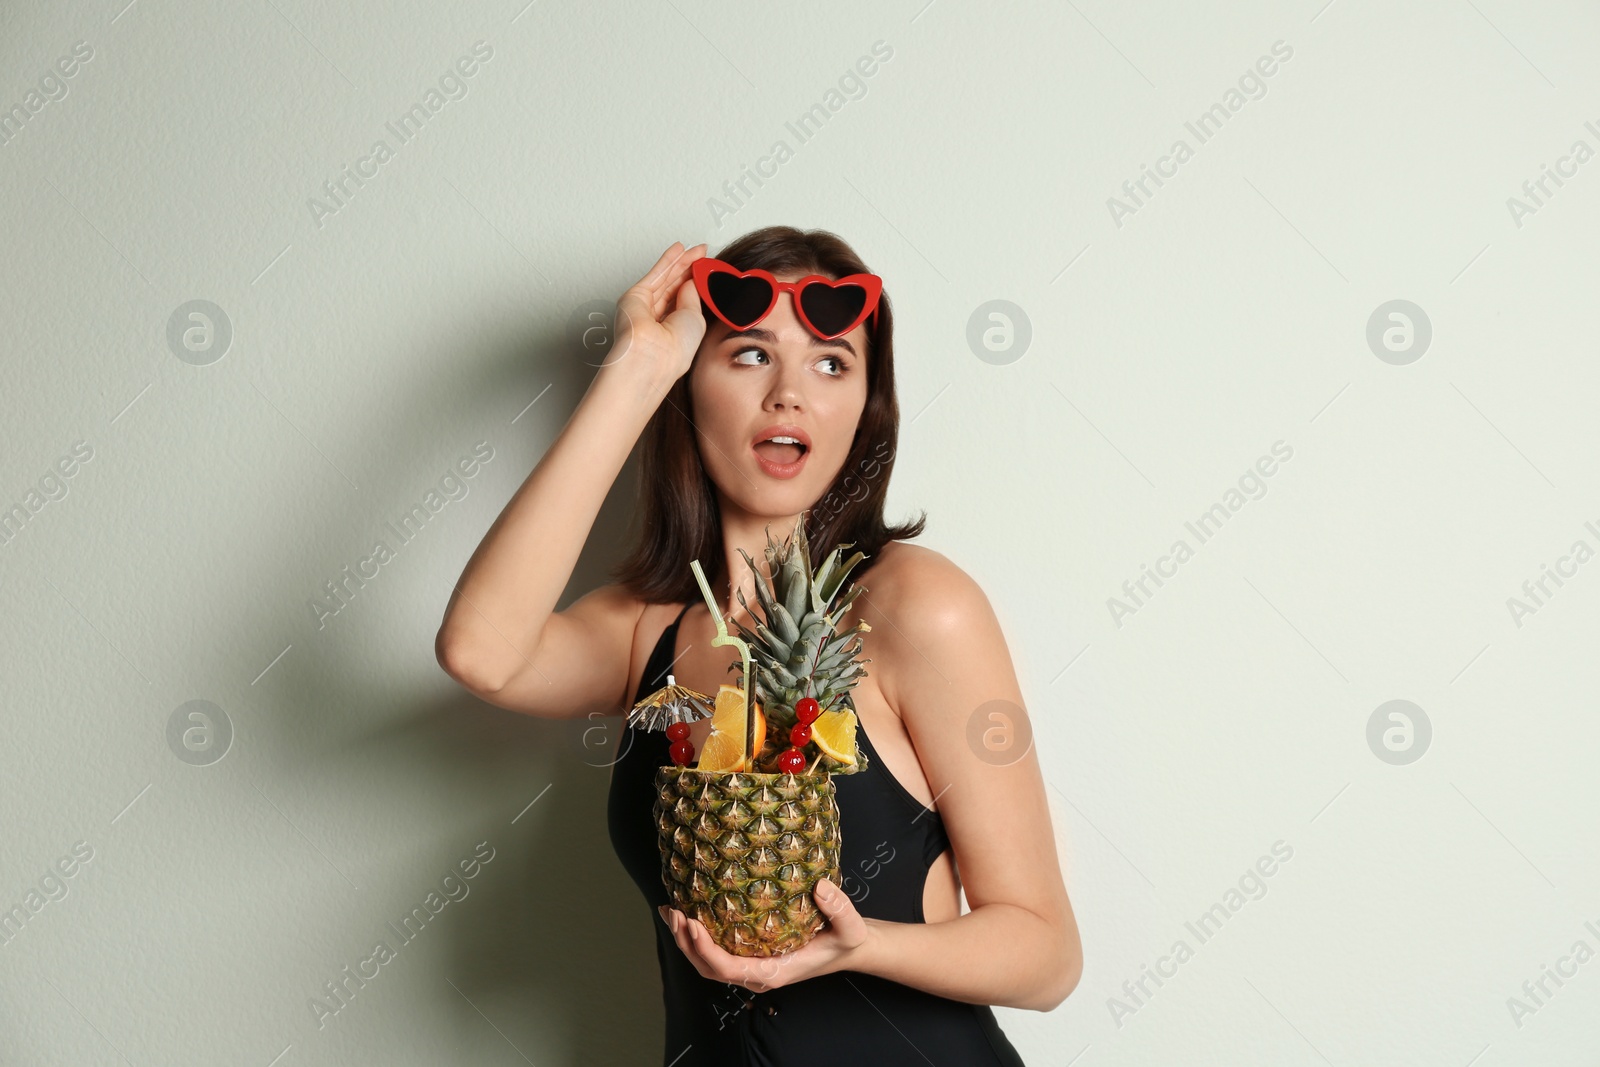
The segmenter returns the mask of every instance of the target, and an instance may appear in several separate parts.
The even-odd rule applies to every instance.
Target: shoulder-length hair
[[[689,372],[678,379],[643,431],[631,551],[611,572],[611,578],[646,603],[693,602],[703,598],[689,563],[701,559],[709,581],[721,576],[724,550],[716,489],[702,463],[695,438]],[[914,538],[923,532],[927,515],[894,527],[884,522],[884,500],[896,453],[899,415],[894,383],[893,310],[886,290],[880,298],[876,327],[867,323],[867,396],[849,454],[828,491],[805,512],[805,529],[814,567],[837,545],[848,544],[867,555],[856,577],[871,567],[888,541]],[[772,226],[746,233],[715,254],[741,271],[759,268],[778,274],[789,272],[818,273],[833,279],[870,271],[850,246],[831,231]],[[783,544],[793,528],[770,531],[774,542]],[[704,308],[709,330],[716,319]],[[759,565],[762,553],[751,553]]]

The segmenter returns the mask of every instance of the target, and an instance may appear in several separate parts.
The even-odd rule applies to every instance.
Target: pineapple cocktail
[[[804,946],[826,923],[811,894],[820,879],[839,880],[840,824],[832,775],[864,771],[868,762],[855,741],[857,718],[849,693],[863,675],[860,636],[872,628],[863,620],[840,635],[838,625],[862,587],[837,597],[850,571],[865,557],[859,551],[841,564],[842,544],[813,572],[801,516],[792,537],[779,549],[767,535],[770,584],[747,554],[764,620],[751,630],[736,620],[739,636],[730,635],[697,561],[691,564],[719,632],[711,644],[738,648],[744,685],[722,684],[714,701],[672,683],[635,705],[628,723],[667,731],[673,763],[657,770],[654,813],[662,859],[662,877],[674,907],[700,922],[724,950],[742,956],[779,956]],[[695,767],[688,723],[710,715],[712,724]]]

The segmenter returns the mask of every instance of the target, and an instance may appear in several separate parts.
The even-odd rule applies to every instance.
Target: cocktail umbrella
[[[627,715],[627,726],[660,732],[676,721],[688,723],[711,716],[715,707],[707,696],[675,683],[674,675],[668,673],[667,684],[635,704]]]

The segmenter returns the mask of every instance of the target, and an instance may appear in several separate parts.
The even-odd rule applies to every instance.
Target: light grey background
[[[1032,715],[1088,961],[1080,987],[1055,1013],[997,1012],[1029,1064],[1591,1064],[1600,961],[1524,993],[1580,941],[1600,952],[1595,661],[1600,564],[1588,558],[1536,605],[1522,590],[1581,542],[1600,549],[1595,308],[1600,161],[1588,160],[1528,214],[1507,203],[1581,141],[1600,150],[1599,13],[1583,3],[983,4],[488,3],[330,6],[295,0],[209,5],[115,1],[0,9],[0,107],[11,109],[81,40],[94,54],[0,149],[3,505],[41,506],[0,550],[4,698],[0,907],[29,913],[0,949],[0,1061],[10,1064],[596,1064],[657,1062],[662,1020],[649,916],[604,836],[610,721],[539,723],[470,700],[434,664],[431,642],[453,579],[494,516],[555,436],[593,373],[573,323],[615,299],[673,239],[721,244],[771,222],[829,228],[854,243],[896,302],[903,428],[890,514],[931,513],[924,540],[979,578],[1002,618]],[[322,1026],[309,1005],[482,842],[494,857],[412,942]],[[493,54],[336,212],[317,221],[309,204],[480,40]],[[482,441],[493,455],[334,616],[319,621],[311,602]],[[234,733],[222,758],[197,767],[167,741],[172,716],[195,699],[220,707]],[[1368,347],[1368,319],[1394,299],[1420,307],[1433,336],[1421,358],[1396,363]],[[1422,758],[1396,763],[1368,745],[1368,720],[1388,700],[1412,701],[1432,727]],[[192,300],[214,302],[233,333],[226,353],[169,346],[169,319]],[[1032,337],[1021,354],[973,351],[968,328],[991,300],[1020,308]],[[1205,144],[1187,129],[1278,43],[1293,51]],[[784,125],[820,102],[879,40],[893,51],[805,144]],[[593,587],[619,550],[628,478],[613,493],[566,600]],[[720,220],[709,202],[782,138],[793,155]],[[1129,615],[1109,603],[1182,538],[1194,552]],[[1182,138],[1194,153],[1138,206],[1122,190]],[[1277,441],[1293,455],[1229,510],[1228,495]],[[1184,526],[1218,503],[1229,517],[1205,544]],[[1218,903],[1230,917],[1204,944],[1186,926]],[[1246,874],[1277,842],[1293,856],[1256,884]]]

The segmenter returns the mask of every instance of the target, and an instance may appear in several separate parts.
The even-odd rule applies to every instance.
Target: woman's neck
[[[766,580],[771,580],[766,559],[769,525],[773,543],[781,545],[791,536],[798,520],[798,515],[777,518],[746,515],[731,515],[724,507],[722,525],[723,560],[721,573],[707,580],[719,602],[719,609],[730,622],[737,616],[752,628],[754,624],[751,614],[740,607],[737,593],[742,592],[747,603],[754,607],[757,603],[755,576],[740,552],[742,547]]]

